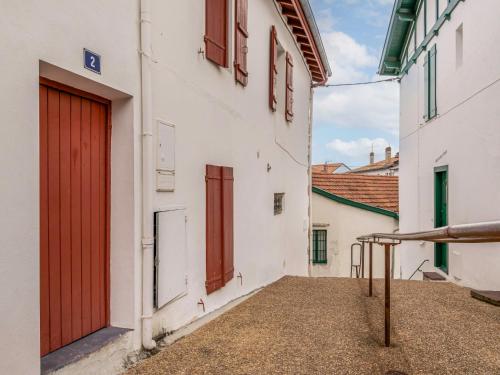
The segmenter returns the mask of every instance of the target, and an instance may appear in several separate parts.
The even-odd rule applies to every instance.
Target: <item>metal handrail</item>
[[[500,221],[493,221],[491,222],[486,222],[470,224],[451,225],[430,230],[410,233],[402,233],[398,234],[392,233],[374,233],[358,237],[358,241],[365,242],[373,241],[380,242],[380,240],[409,241],[424,241],[449,243],[454,243],[461,242],[465,243],[488,242],[500,242]]]
[[[428,262],[429,260],[430,259],[425,259],[425,260],[421,262],[421,263],[417,268],[412,274],[409,278],[408,280],[411,280],[415,274],[419,271],[421,271],[421,269],[420,269],[424,263]]]
[[[385,260],[384,292],[385,308],[385,346],[389,348],[391,341],[391,323],[390,312],[391,308],[390,285],[390,248],[401,243],[403,241],[426,241],[438,243],[491,243],[500,242],[500,221],[493,221],[491,222],[486,222],[470,224],[452,225],[421,232],[394,234],[396,233],[374,233],[358,237],[357,240],[363,244],[368,243],[370,247],[370,257],[369,296],[373,296],[372,289],[372,274],[371,270],[372,256],[372,247],[374,243],[384,246]]]

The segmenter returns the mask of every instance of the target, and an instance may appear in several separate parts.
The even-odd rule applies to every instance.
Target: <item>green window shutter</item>
[[[313,264],[327,264],[327,230],[313,230],[313,258],[312,260]]]
[[[429,81],[429,55],[428,53],[425,57],[424,68],[424,119],[427,121],[429,118],[429,86],[430,88]]]
[[[436,56],[437,52],[436,45],[434,45],[430,52],[429,63],[429,107],[430,105],[429,112],[429,117],[432,118],[437,115],[436,84],[436,77],[437,79],[436,70]]]

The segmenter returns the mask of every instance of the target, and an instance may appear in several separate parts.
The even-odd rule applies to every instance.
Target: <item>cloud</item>
[[[327,143],[326,147],[344,157],[346,157],[351,160],[368,160],[369,153],[372,151],[372,146],[376,156],[377,155],[384,155],[385,149],[390,144],[385,138],[376,138],[372,139],[366,138],[361,138],[356,140],[346,141],[339,139],[335,139],[328,143]],[[377,161],[380,158],[376,158]]]
[[[370,53],[368,47],[359,43],[353,38],[347,34],[339,31],[331,31],[333,32],[323,33],[322,38],[329,60],[332,65],[333,73],[332,82],[350,82],[362,79],[366,79],[367,75],[363,70],[366,68],[374,68],[378,65],[378,60],[376,56]]]
[[[388,133],[394,135],[398,133],[399,120],[399,111],[398,107],[399,99],[399,88],[397,83],[379,83],[381,84],[359,86],[341,87],[335,87],[330,89],[325,93],[319,93],[315,98],[315,120],[323,124],[328,124],[345,128],[365,128],[377,129]]]

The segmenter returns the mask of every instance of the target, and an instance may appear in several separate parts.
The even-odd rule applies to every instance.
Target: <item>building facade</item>
[[[499,26],[500,4],[495,0],[478,1],[438,0],[410,1],[396,1],[379,69],[382,75],[401,75],[400,136],[401,167],[400,172],[400,232],[412,232],[447,225],[498,220],[500,200],[497,187],[500,180],[500,157],[498,123],[500,119],[497,102],[500,95],[498,80],[500,73],[499,57],[494,47],[500,40]],[[409,277],[422,261],[430,259],[423,270],[436,270],[451,281],[477,289],[496,290],[500,288],[499,272],[500,246],[495,244],[463,244],[437,245],[416,242],[401,244],[403,277]]]
[[[100,355],[105,361],[90,357],[61,370],[71,373],[112,373],[118,371],[127,352],[154,347],[153,336],[176,329],[285,275],[307,275],[310,219],[310,152],[312,87],[326,82],[330,71],[309,4],[305,0],[269,1],[220,0],[169,2],[157,0],[99,2],[1,2],[0,30],[4,38],[0,48],[6,73],[0,100],[4,121],[1,144],[2,251],[0,257],[1,374],[38,374],[46,358],[87,335],[112,327],[124,329],[121,338]]]
[[[398,230],[398,177],[390,176],[378,176],[355,174],[326,174],[313,172],[313,191],[312,202],[313,236],[311,265],[311,275],[315,277],[352,277],[361,276],[368,277],[368,245],[364,250],[364,260],[362,260],[362,249],[356,238],[363,234],[376,233],[392,233]],[[384,255],[382,246],[374,245],[373,252],[373,275],[377,278],[384,278]],[[393,277],[400,278],[399,249],[393,248],[391,271]],[[352,267],[364,265],[364,273],[360,267]]]
[[[315,173],[321,173],[332,174],[345,173],[350,171],[351,170],[348,166],[343,163],[331,163],[325,162],[324,164],[320,164],[312,165],[312,172]]]
[[[368,175],[377,175],[394,176],[398,176],[399,172],[399,153],[393,156],[392,153],[392,149],[390,146],[385,149],[385,155],[384,159],[379,161],[375,161],[375,155],[373,151],[370,154],[370,163],[366,165],[352,170],[351,173],[356,173]]]

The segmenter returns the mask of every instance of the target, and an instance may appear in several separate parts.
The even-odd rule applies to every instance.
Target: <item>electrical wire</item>
[[[366,85],[375,84],[379,84],[377,83],[400,81],[400,77],[394,77],[396,78],[392,78],[374,81],[362,82],[352,83],[332,84],[328,84],[318,87],[335,87],[354,86]]]

